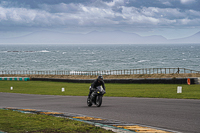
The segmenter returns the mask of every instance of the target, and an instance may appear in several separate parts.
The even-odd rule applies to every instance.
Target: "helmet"
[[[98,76],[98,78],[97,79],[101,81],[103,80],[103,76]]]

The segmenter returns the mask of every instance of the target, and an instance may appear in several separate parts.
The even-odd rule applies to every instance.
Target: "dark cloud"
[[[33,9],[40,8],[42,4],[49,5],[54,5],[64,3],[64,4],[68,4],[72,3],[74,4],[93,5],[97,6],[102,5],[99,3],[115,3],[115,6],[119,6],[123,4],[124,6],[131,7],[135,7],[139,8],[144,7],[149,7],[168,8],[177,8],[183,10],[187,10],[191,9],[199,11],[200,9],[200,1],[198,0],[39,0],[41,1],[35,0],[0,0],[1,6],[8,7],[21,7],[28,8],[28,7]],[[93,3],[97,3],[96,5]]]
[[[92,0],[13,0],[15,1],[11,0],[0,0],[0,3],[2,3],[1,5],[5,7],[22,7],[26,8],[28,7],[34,9],[40,8],[40,5],[46,4],[49,5],[53,5],[63,3],[68,4],[73,3],[77,4],[78,3],[87,4],[92,2]]]

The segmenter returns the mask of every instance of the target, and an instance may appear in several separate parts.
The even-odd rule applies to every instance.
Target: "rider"
[[[105,91],[105,84],[104,86],[103,76],[98,76],[98,77],[91,85],[89,89],[90,90],[89,93],[88,98],[89,98],[91,94],[94,90],[95,89],[97,88],[95,87],[102,86]]]

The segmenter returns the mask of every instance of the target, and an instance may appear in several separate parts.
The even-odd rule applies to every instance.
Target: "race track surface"
[[[42,95],[19,94],[13,93],[0,93],[0,108],[5,108],[10,107],[31,109],[35,109],[39,110],[63,112],[87,115],[88,116],[100,117],[108,119],[117,120],[134,124],[139,124],[161,128],[162,128],[179,132],[188,133],[200,133],[200,100],[176,99],[170,99],[148,98],[137,98],[115,97],[103,97],[103,102],[101,107],[91,106],[93,107],[88,107],[86,103],[87,96],[64,96]]]

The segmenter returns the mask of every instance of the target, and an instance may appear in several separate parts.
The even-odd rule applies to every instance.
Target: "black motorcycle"
[[[103,90],[102,86],[98,86],[97,89],[94,90],[91,95],[87,100],[87,104],[89,107],[93,105],[94,104],[98,107],[100,107],[102,103],[102,98],[105,93],[106,93],[104,89]]]

